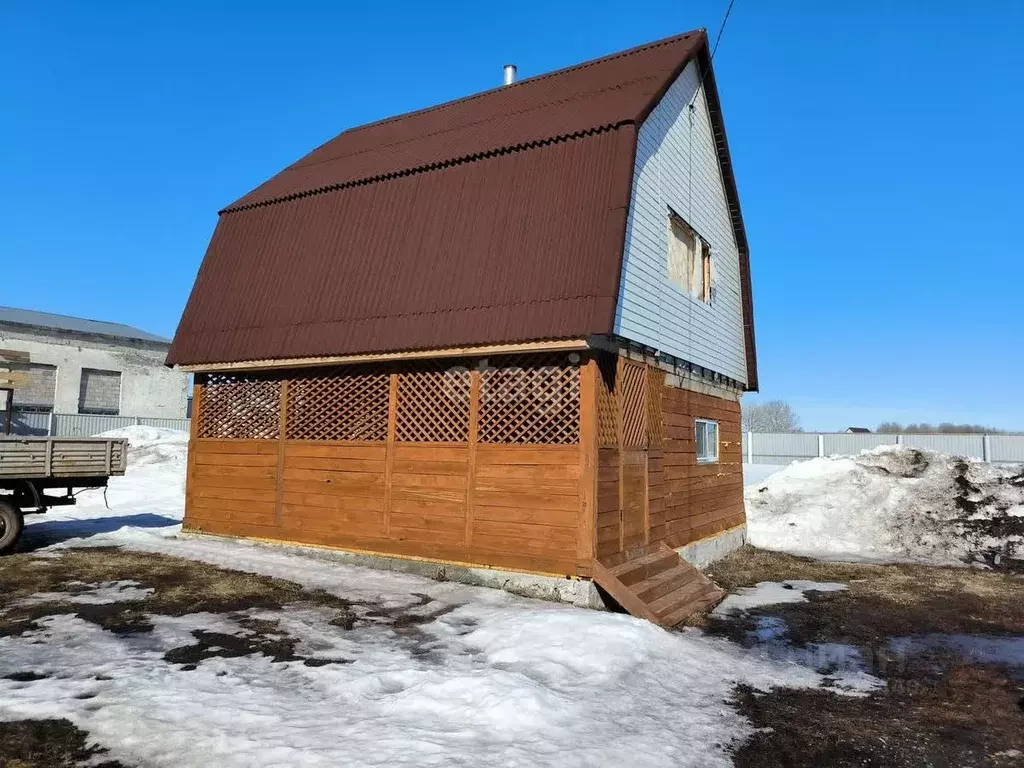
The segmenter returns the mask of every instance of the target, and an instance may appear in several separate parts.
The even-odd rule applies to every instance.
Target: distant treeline
[[[927,423],[915,423],[904,425],[894,422],[882,422],[876,429],[876,433],[891,434],[901,433],[908,434],[1003,434],[1007,431],[981,425],[961,424],[944,422],[935,425]]]

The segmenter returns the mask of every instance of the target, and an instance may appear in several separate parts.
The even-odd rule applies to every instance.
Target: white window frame
[[[720,444],[719,423],[716,421],[708,419],[697,418],[695,421],[695,450],[698,464],[718,463],[719,459],[719,448]],[[699,448],[700,442],[697,435],[703,431],[704,437],[705,450],[708,446],[708,427],[713,427],[714,440],[713,441],[713,456],[705,451],[705,455],[702,456]]]

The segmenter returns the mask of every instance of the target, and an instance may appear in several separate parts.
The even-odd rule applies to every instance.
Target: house
[[[870,434],[871,432],[870,428],[856,427],[848,427],[845,431],[845,433],[850,434]]]
[[[184,371],[167,369],[164,363],[171,341],[126,325],[22,309],[0,307],[0,365],[13,380],[13,409],[15,414],[31,412],[181,418],[185,413],[189,377]],[[0,411],[12,397],[9,389],[0,400]]]
[[[740,395],[758,387],[746,237],[705,33],[702,29],[417,112],[344,131],[223,210],[167,359],[196,373],[185,523],[186,530],[334,547],[387,567],[423,568],[455,578],[511,582],[507,572],[565,599],[588,601],[594,594],[590,579],[642,582],[652,615],[667,624],[683,609],[663,597],[691,578],[669,547],[700,564],[743,543]]]

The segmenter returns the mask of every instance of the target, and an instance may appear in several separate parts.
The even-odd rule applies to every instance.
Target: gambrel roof
[[[639,127],[686,65],[696,58],[702,67],[745,276],[748,388],[757,388],[746,243],[703,29],[424,110],[344,131],[223,210],[173,343],[168,364],[203,364],[318,357],[573,338],[612,333]]]

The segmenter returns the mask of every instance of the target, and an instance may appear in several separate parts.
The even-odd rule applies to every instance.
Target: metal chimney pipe
[[[506,64],[504,67],[503,85],[509,85],[515,82],[517,70],[516,64]]]

